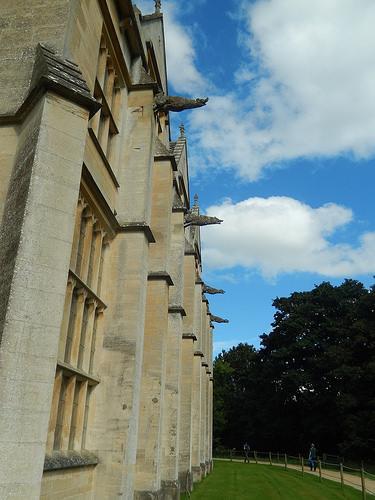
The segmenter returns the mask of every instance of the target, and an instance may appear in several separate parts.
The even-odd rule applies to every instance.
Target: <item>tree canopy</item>
[[[241,344],[217,356],[214,363],[214,446],[241,447],[246,440],[253,449],[295,452],[304,451],[312,441],[322,450],[359,458],[373,457],[375,446],[375,288],[366,289],[361,282],[346,279],[339,287],[325,281],[310,291],[293,293],[288,297],[276,298],[273,303],[276,310],[271,332],[262,335],[260,348],[256,349],[248,344]]]

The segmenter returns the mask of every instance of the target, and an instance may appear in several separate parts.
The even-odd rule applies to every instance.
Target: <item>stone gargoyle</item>
[[[185,215],[184,225],[185,227],[190,226],[204,226],[216,224],[220,224],[224,221],[215,217],[200,215],[193,213],[190,212]]]
[[[212,322],[221,323],[229,323],[229,320],[221,318],[221,317],[216,316],[212,314],[210,314],[211,320]]]
[[[209,286],[204,283],[203,284],[203,293],[207,293],[212,295],[219,294],[223,294],[226,292],[222,289],[217,289]]]
[[[202,98],[192,99],[179,96],[169,96],[161,92],[156,95],[154,101],[154,107],[155,111],[171,112],[180,112],[185,110],[197,108],[205,106],[208,101],[208,98]]]

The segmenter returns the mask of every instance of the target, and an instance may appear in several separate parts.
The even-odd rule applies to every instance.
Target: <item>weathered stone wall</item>
[[[79,467],[74,469],[51,471],[43,475],[40,500],[64,500],[68,498],[76,498],[80,500],[91,500],[94,481],[94,477],[95,471],[94,467]]]
[[[12,495],[21,498],[35,499],[39,497],[40,479],[43,467],[44,455],[60,326],[61,322],[74,225],[75,210],[80,180],[88,112],[54,95],[47,94],[39,103],[21,128],[15,162],[9,186],[0,237],[0,256],[4,279],[0,282],[1,315],[0,324],[0,402],[0,444],[0,497],[5,498]]]
[[[169,152],[169,115],[155,112],[153,105],[156,84],[131,82],[131,73],[139,75],[143,59],[139,52],[153,47],[164,91],[166,84],[163,20],[160,14],[148,16],[138,23],[143,49],[138,46],[136,28],[129,20],[131,2],[110,0],[29,0],[27,7],[19,0],[0,2],[0,147],[0,265],[2,277],[0,286],[0,498],[36,499],[80,499],[149,498],[178,499],[181,491],[192,488],[202,456],[209,461],[210,395],[204,358],[211,365],[206,322],[199,281],[199,229],[184,229],[184,211],[189,207],[186,139],[182,132],[173,158]],[[96,346],[95,386],[90,400],[85,447],[94,458],[89,464],[83,460],[84,450],[75,451],[75,464],[69,462],[70,450],[52,451],[53,433],[48,425],[58,355],[63,313],[67,308],[66,293],[79,189],[84,189],[104,230],[106,239],[104,269],[100,298],[107,306],[98,324]],[[99,47],[104,25],[121,90],[121,102],[114,141],[116,152],[109,160],[89,130],[95,121],[71,89],[38,87],[23,114],[12,117],[28,95],[37,44],[41,42],[78,65],[90,91],[94,93]],[[49,454],[60,469],[43,471],[47,437]]]
[[[19,108],[28,93],[34,64],[36,45],[42,41],[62,55],[64,51],[65,36],[67,27],[67,23],[70,18],[70,11],[74,3],[69,0],[29,0],[26,5],[24,0],[3,0],[0,7],[1,16],[0,27],[0,72],[1,76],[0,95],[0,115],[12,114]]]

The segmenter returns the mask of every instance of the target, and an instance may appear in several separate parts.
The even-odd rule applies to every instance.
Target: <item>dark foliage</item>
[[[326,281],[308,292],[293,293],[288,297],[275,299],[273,304],[276,309],[271,333],[261,335],[261,347],[257,351],[253,346],[241,344],[217,356],[214,365],[214,445],[239,448],[247,440],[253,449],[295,452],[304,452],[311,442],[315,442],[320,449],[355,458],[373,458],[375,449],[375,288],[367,289],[358,281],[346,280],[342,285],[334,286]]]

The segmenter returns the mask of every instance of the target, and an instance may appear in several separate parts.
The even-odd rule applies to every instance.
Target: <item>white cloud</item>
[[[245,32],[240,38],[248,50],[248,60],[243,61],[245,68],[252,63],[251,69],[239,69],[234,76],[237,85],[231,94],[213,98],[205,113],[191,113],[191,127],[195,132],[195,142],[210,164],[235,169],[244,179],[257,180],[265,166],[296,158],[350,154],[360,158],[371,157],[375,151],[375,69],[374,58],[375,32],[375,2],[371,0],[260,0],[254,3],[245,2],[241,5]],[[257,72],[257,78],[249,89],[250,70]]]
[[[375,272],[375,233],[363,233],[357,248],[347,244],[335,244],[330,241],[333,234],[353,220],[353,215],[350,209],[331,203],[315,208],[288,197],[279,197],[261,198],[255,197],[237,203],[227,200],[220,205],[210,207],[206,213],[225,219],[221,225],[207,228],[202,232],[205,264],[212,269],[228,269],[238,266],[249,269],[256,269],[269,279],[281,273],[300,272],[311,272],[330,277],[336,277]]]
[[[208,82],[198,70],[195,63],[196,57],[196,53],[193,42],[193,37],[191,31],[177,20],[177,9],[172,3],[168,3],[165,12],[165,28],[167,59],[167,65],[169,80],[175,91],[185,93],[190,95],[201,91],[209,86]]]
[[[164,0],[163,5],[167,43],[167,59],[169,79],[174,92],[191,95],[211,94],[209,103],[204,110],[187,114],[190,138],[196,155],[206,166],[221,169],[232,169],[243,178],[252,181],[257,180],[266,167],[302,157],[327,157],[350,154],[358,158],[368,158],[375,154],[375,66],[373,57],[375,41],[375,2],[371,0],[259,0],[255,2],[243,1],[240,8],[241,30],[239,39],[247,55],[233,76],[234,83],[231,93],[218,89],[199,71],[196,50],[196,38],[194,28],[184,23],[184,6],[174,0]],[[141,0],[141,5],[149,12],[153,10],[153,2]],[[195,0],[189,6],[194,9],[202,0]]]
[[[235,81],[237,84],[242,84],[251,82],[256,76],[256,74],[250,68],[245,66],[241,66],[235,73],[234,75]]]
[[[210,84],[198,70],[196,64],[196,52],[193,41],[194,39],[192,28],[184,25],[179,19],[183,13],[190,12],[207,0],[193,0],[187,5],[181,6],[178,2],[168,1],[162,1],[162,10],[164,17],[164,24],[166,41],[167,63],[168,77],[169,83],[175,91],[190,95],[210,88]],[[148,14],[154,12],[154,2],[150,0],[138,0],[136,3],[144,14]]]

